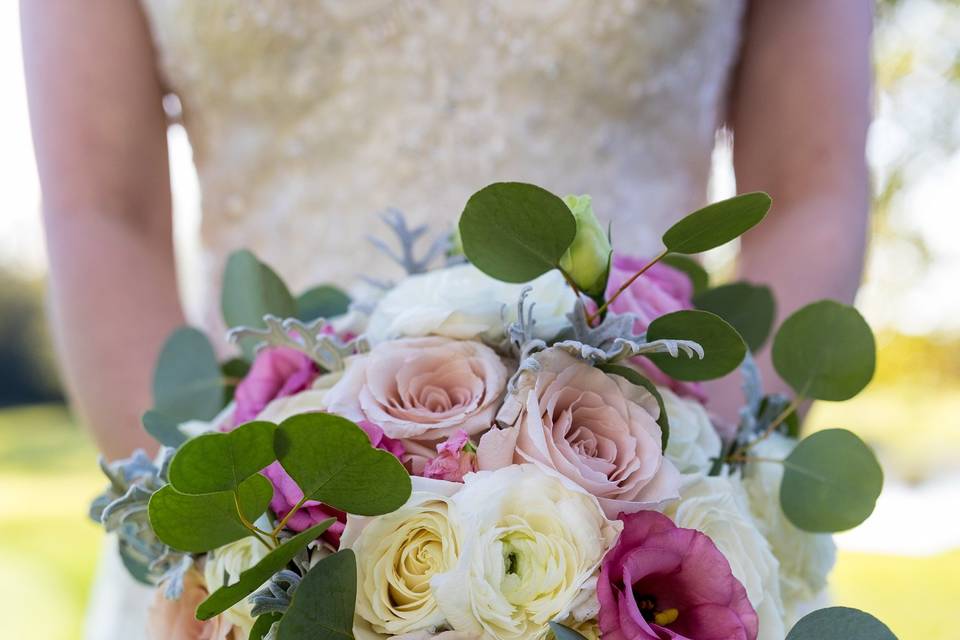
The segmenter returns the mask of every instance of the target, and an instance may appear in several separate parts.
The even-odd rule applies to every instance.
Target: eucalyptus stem
[[[668,254],[670,250],[665,249],[623,283],[612,296],[603,303],[594,313],[589,315],[587,319],[589,323],[593,323],[609,306],[613,302],[626,290],[642,275],[654,265]]]
[[[291,517],[306,503],[307,499],[305,494],[279,522],[274,529],[271,535],[275,539],[277,535],[281,532]]]
[[[733,462],[741,462],[748,463],[752,462],[769,463],[783,464],[784,460],[775,458],[752,456],[748,456],[740,453],[729,456],[728,461]]]
[[[253,524],[248,521],[244,515],[240,506],[238,494],[234,490],[233,496],[237,514],[242,525],[249,530],[254,537],[255,537],[270,550],[274,550],[275,546],[270,544],[264,536],[268,536],[276,543],[276,539],[274,535],[270,533],[261,530]]]
[[[804,399],[802,395],[796,395],[778,416],[771,422],[760,436],[745,445],[741,451],[745,452],[758,443],[766,439],[793,413],[798,409],[799,405]]]

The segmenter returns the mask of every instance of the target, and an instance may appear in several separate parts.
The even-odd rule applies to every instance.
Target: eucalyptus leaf
[[[658,368],[675,379],[687,381],[699,381],[719,378],[736,369],[746,356],[746,345],[736,330],[720,317],[710,312],[698,310],[682,310],[655,318],[649,326],[646,335],[647,341],[681,339],[697,342],[704,350],[704,359],[686,357],[682,354],[676,357],[661,353],[646,355]]]
[[[345,549],[323,559],[310,569],[295,591],[289,608],[280,621],[277,640],[353,640],[353,624],[357,586],[357,572],[356,559],[352,550]]]
[[[548,623],[555,639],[556,640],[587,640],[582,634],[562,624],[552,621]]]
[[[799,395],[814,399],[840,401],[854,397],[871,381],[875,370],[876,348],[874,337],[870,327],[855,308],[829,300],[824,300],[809,305],[795,312],[784,321],[774,338],[772,357],[775,370]]]
[[[149,503],[150,524],[159,539],[174,549],[192,553],[204,553],[248,536],[252,533],[245,527],[238,512],[238,505],[244,519],[252,523],[265,512],[273,495],[273,488],[269,480],[260,475],[255,475],[242,482],[237,490],[195,495],[181,493],[171,485],[166,485],[153,495]]]
[[[620,365],[606,363],[597,365],[597,368],[609,374],[617,375],[624,378],[633,384],[642,387],[653,395],[659,405],[660,413],[657,423],[661,429],[662,452],[666,450],[669,438],[670,429],[669,420],[661,393],[652,382],[637,371],[629,367]]]
[[[800,442],[784,461],[784,472],[780,489],[780,501],[784,513],[791,522],[800,529],[811,532],[836,532],[849,529],[862,523],[872,512],[883,485],[883,472],[872,451],[861,439],[851,432],[843,429],[830,429],[814,433]]]
[[[267,554],[254,566],[242,572],[236,582],[222,587],[208,596],[197,608],[196,617],[200,620],[207,620],[225,611],[257,590],[276,573],[286,567],[295,557],[329,528],[337,520],[330,518],[298,534]]]
[[[709,275],[702,265],[694,259],[684,254],[672,253],[663,257],[660,262],[679,270],[686,274],[690,280],[693,287],[693,291],[694,295],[698,295],[709,288]]]
[[[224,383],[214,351],[207,337],[198,330],[188,327],[181,327],[173,332],[164,343],[153,374],[153,393],[155,410],[179,422],[190,420],[210,420],[224,407]]]
[[[250,362],[241,357],[237,357],[227,360],[221,364],[221,372],[224,378],[225,390],[225,405],[233,401],[236,388],[243,379],[248,374],[251,364]]]
[[[787,635],[786,640],[898,640],[887,626],[872,615],[854,608],[840,607],[830,607],[811,612],[799,620]]]
[[[404,504],[411,494],[411,482],[407,471],[397,458],[386,451],[372,447],[366,433],[354,423],[339,416],[323,413],[307,413],[291,417],[281,423],[276,432],[274,447],[280,463],[309,499],[318,501],[351,514],[373,516],[392,512]]]
[[[756,285],[746,282],[737,282],[710,289],[695,297],[694,304],[697,308],[714,313],[725,320],[738,331],[752,352],[756,353],[767,339],[773,326],[776,309],[775,301],[771,289],[764,285]]]
[[[142,417],[142,423],[147,433],[161,444],[168,447],[175,448],[179,447],[188,439],[179,429],[181,422],[156,410],[148,410]]]
[[[464,252],[469,261],[486,274],[501,281],[516,283],[527,282],[558,266],[562,257],[575,238],[577,229],[574,216],[562,199],[546,190],[531,184],[512,182],[490,184],[470,197],[460,219],[459,226]]]
[[[245,480],[265,468],[276,460],[273,448],[276,425],[262,420],[241,425],[229,433],[211,432],[196,437],[183,444],[170,463],[169,482],[181,493],[202,494],[233,490]]]
[[[321,285],[308,290],[299,296],[296,300],[296,317],[302,321],[307,322],[320,318],[333,318],[347,313],[351,301],[348,295],[336,287],[329,285]]]
[[[225,268],[221,298],[221,308],[224,320],[228,327],[246,326],[255,327],[263,327],[263,316],[270,314],[282,318],[291,317],[297,315],[297,303],[282,280],[270,267],[260,261],[248,250],[240,250],[232,253],[229,257]]]
[[[248,637],[251,640],[262,640],[268,633],[273,625],[279,622],[282,618],[282,614],[275,612],[271,612],[262,614],[255,619],[254,624]]]
[[[738,237],[757,224],[766,216],[772,202],[770,196],[763,192],[754,192],[736,196],[732,198],[711,204],[688,215],[672,226],[662,237],[664,245],[671,253],[692,254],[703,252],[720,246]]]

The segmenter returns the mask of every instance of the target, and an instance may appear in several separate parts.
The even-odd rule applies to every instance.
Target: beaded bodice
[[[226,254],[237,247],[250,247],[297,288],[325,280],[349,285],[359,273],[390,277],[388,265],[365,241],[366,234],[380,232],[376,214],[393,205],[415,220],[452,226],[469,195],[484,184],[503,179],[535,182],[559,193],[591,193],[599,216],[613,221],[621,249],[645,254],[670,221],[703,203],[716,129],[738,46],[743,0],[142,0],[153,32],[165,82],[182,103],[182,116],[192,144],[202,192],[202,233],[208,284],[214,288]]]

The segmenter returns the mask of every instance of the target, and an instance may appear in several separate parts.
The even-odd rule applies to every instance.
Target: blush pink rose
[[[477,450],[480,470],[501,468],[511,464],[528,462],[562,475],[597,497],[607,516],[614,519],[619,513],[652,508],[679,496],[679,472],[662,454],[661,430],[656,421],[659,414],[658,402],[650,393],[618,376],[609,375],[561,350],[550,348],[535,355],[540,370],[522,372],[518,380],[516,392],[509,394],[496,420],[507,428],[491,430],[482,436]]]
[[[299,532],[307,529],[329,518],[337,518],[336,522],[327,529],[321,537],[335,547],[339,547],[340,538],[344,530],[346,519],[346,514],[317,501],[309,500],[285,523],[288,529]],[[278,518],[284,518],[303,497],[303,493],[299,487],[278,462],[274,462],[261,472],[270,480],[274,487],[274,493],[270,503],[271,509]],[[388,452],[401,459],[405,452],[402,443],[387,437],[379,426],[366,421],[359,421],[358,425],[364,430],[370,440],[372,446]]]
[[[438,455],[427,463],[423,472],[423,477],[454,482],[463,482],[463,477],[468,473],[477,471],[477,461],[476,450],[465,430],[460,430],[445,442],[437,446]]]
[[[354,420],[365,419],[380,425],[388,437],[403,440],[407,450],[428,457],[433,457],[436,444],[462,430],[471,436],[486,430],[492,423],[507,381],[507,369],[493,350],[479,342],[459,341],[441,337],[420,337],[379,343],[370,353],[351,358],[343,376],[326,395],[327,410]]]
[[[597,594],[600,605],[598,620],[603,640],[755,640],[758,633],[758,618],[741,583],[733,576],[729,563],[708,536],[696,530],[679,528],[667,517],[659,513],[647,511],[623,516],[624,529],[617,543],[603,560],[597,586]]]
[[[226,622],[221,615],[206,621],[196,620],[196,608],[209,595],[204,583],[202,575],[197,571],[191,570],[184,576],[184,590],[179,599],[171,600],[165,597],[162,589],[157,589],[153,602],[148,612],[147,635],[148,640],[245,640],[245,633]]]
[[[236,405],[233,418],[233,427],[255,419],[272,400],[292,395],[307,389],[319,374],[316,364],[306,355],[294,349],[283,347],[273,347],[259,351],[248,373],[237,387],[234,397]]]
[[[685,273],[659,261],[635,281],[611,303],[609,309],[615,313],[631,313],[637,317],[633,330],[638,333],[645,332],[653,320],[663,315],[681,310],[692,309],[693,284]],[[639,357],[634,360],[642,369],[645,375],[657,385],[668,387],[679,395],[694,398],[703,403],[707,399],[702,384],[679,381],[669,377],[645,358]],[[649,261],[619,254],[613,255],[606,293],[607,299],[611,296]]]

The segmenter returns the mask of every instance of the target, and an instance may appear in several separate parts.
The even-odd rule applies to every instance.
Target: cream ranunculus
[[[389,438],[403,439],[426,448],[428,454],[435,455],[435,444],[462,429],[473,436],[491,425],[507,382],[507,369],[493,350],[478,342],[458,341],[440,337],[396,339],[376,345],[370,353],[350,358],[344,376],[326,395],[327,410],[355,421],[367,420],[380,426]]]
[[[256,416],[256,420],[263,420],[273,422],[277,424],[288,418],[298,414],[315,412],[326,411],[326,396],[328,392],[342,376],[342,372],[335,372],[319,376],[310,388],[291,395],[277,398],[269,402],[265,408]]]
[[[260,541],[253,537],[247,537],[215,550],[208,554],[204,570],[204,577],[208,590],[212,593],[227,584],[233,584],[238,580],[242,572],[252,567],[268,554],[268,550]],[[222,614],[225,620],[243,631],[243,637],[247,637],[254,624],[254,619],[251,614],[252,606],[245,598]]]
[[[619,376],[609,375],[559,349],[549,348],[533,356],[538,366],[522,372],[496,419],[507,428],[489,431],[481,438],[478,450],[479,469],[495,469],[514,463],[532,463],[563,476],[598,498],[607,516],[614,519],[620,513],[660,507],[665,502],[678,497],[679,475],[671,462],[662,455],[661,429],[656,422],[660,407],[651,393]]]
[[[712,464],[711,458],[719,456],[722,444],[718,434],[702,404],[693,399],[681,398],[667,388],[659,388],[669,421],[670,431],[665,455],[682,474],[707,474]]]
[[[415,275],[403,280],[379,301],[369,320],[367,336],[374,343],[405,336],[439,335],[462,340],[477,339],[499,342],[504,336],[504,321],[513,321],[516,316],[516,304],[524,285],[500,282],[488,276],[472,265],[466,264]],[[575,296],[558,271],[553,270],[528,283],[533,288],[527,302],[534,305],[533,315],[536,322],[534,333],[544,339],[551,338],[567,325],[566,315],[574,308]]]
[[[453,567],[459,556],[461,534],[449,518],[449,497],[459,488],[459,484],[413,477],[414,491],[406,504],[392,513],[374,518],[349,517],[340,547],[355,550],[358,566],[358,581],[355,632],[359,639],[419,633],[430,634],[445,623],[445,617],[438,607],[431,584],[432,577]]]
[[[779,563],[751,515],[745,491],[739,480],[731,477],[708,477],[704,476],[689,482],[681,492],[681,499],[665,512],[679,527],[699,530],[709,536],[728,561],[733,574],[746,590],[749,599],[759,618],[759,633],[756,640],[782,640],[786,634],[783,605],[779,585]]]
[[[749,500],[750,507],[761,531],[767,539],[780,563],[780,586],[789,621],[794,621],[821,593],[827,585],[827,577],[836,560],[836,548],[831,535],[805,532],[794,526],[784,515],[779,500],[779,489],[783,473],[783,466],[778,463],[749,463],[745,469],[744,484]],[[781,459],[788,456],[797,442],[777,432],[753,446],[753,453],[759,457]]]
[[[515,465],[494,471],[483,471],[466,475],[464,489],[453,496],[451,515],[462,535],[460,560],[450,571],[434,577],[432,584],[437,601],[449,625],[456,630],[498,640],[534,640],[547,636],[549,620],[566,619],[606,552],[614,543],[622,527],[620,522],[607,520],[595,499],[559,476],[548,474],[534,465]]]

